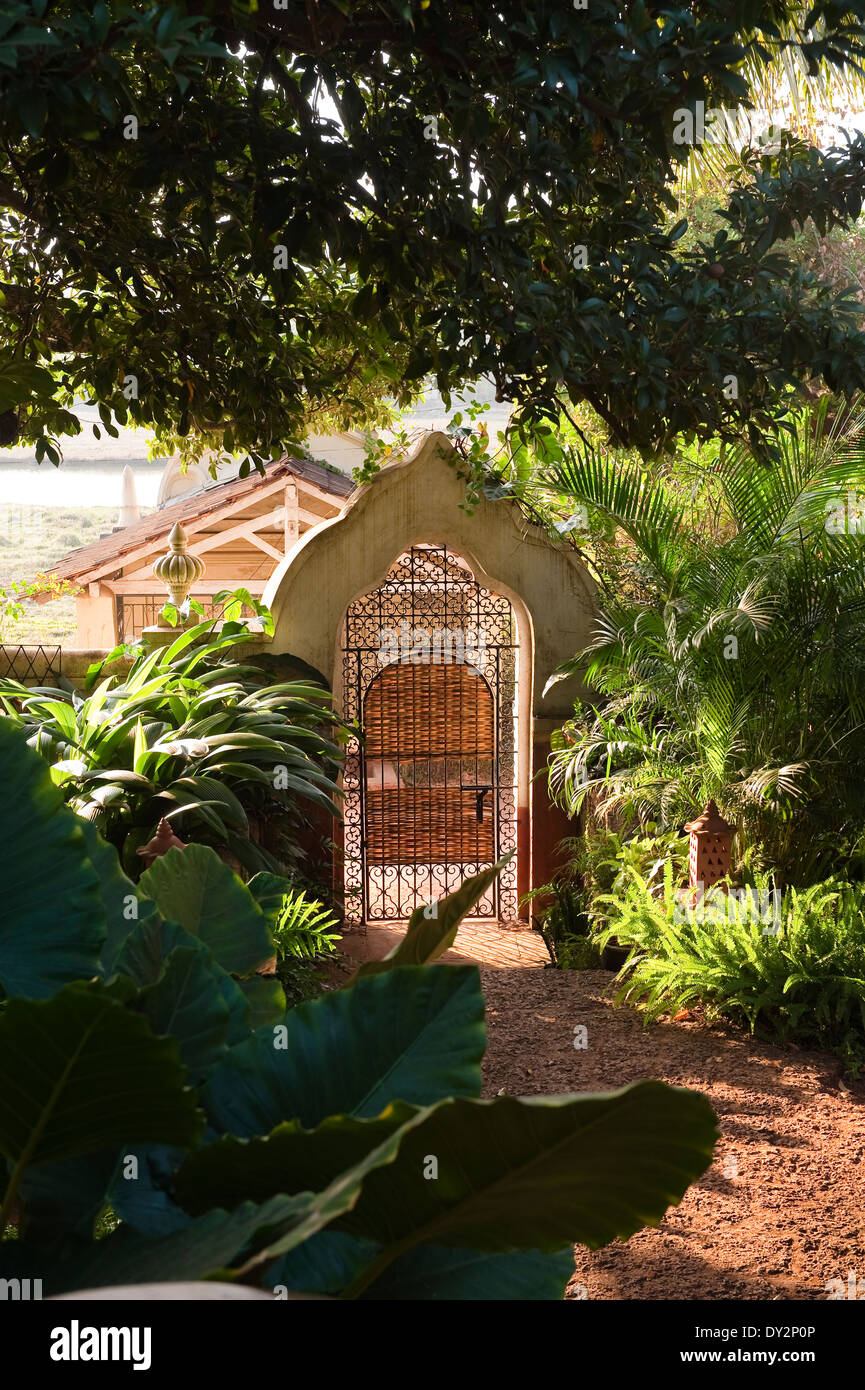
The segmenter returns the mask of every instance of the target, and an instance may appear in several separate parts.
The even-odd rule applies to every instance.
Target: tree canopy
[[[678,7],[604,0],[498,0],[492,8],[469,0],[292,0],[133,4],[120,0],[4,0],[0,10],[0,334],[0,443],[34,441],[38,456],[57,461],[58,437],[79,427],[68,406],[81,394],[98,401],[103,420],[153,425],[164,440],[185,439],[265,458],[316,419],[343,424],[375,421],[387,396],[405,404],[431,378],[444,393],[484,375],[527,420],[558,419],[562,402],[591,404],[618,443],[651,453],[685,437],[759,438],[796,384],[817,376],[842,393],[865,387],[865,342],[856,299],[808,273],[785,251],[784,240],[810,215],[820,231],[859,215],[865,193],[865,138],[828,154],[789,138],[759,159],[724,211],[726,228],[695,248],[680,251],[672,184],[693,146],[682,139],[683,113],[750,103],[755,74],[792,52],[812,70],[854,63],[865,53],[865,3],[817,3],[807,15],[788,1],[706,0]]]

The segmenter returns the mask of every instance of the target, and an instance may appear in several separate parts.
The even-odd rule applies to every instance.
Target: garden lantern
[[[689,870],[689,885],[693,889],[702,883],[704,892],[730,872],[732,841],[735,828],[722,817],[714,801],[709,800],[701,815],[684,827],[690,837]]]

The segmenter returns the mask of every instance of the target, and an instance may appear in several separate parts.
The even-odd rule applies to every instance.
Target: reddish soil
[[[722,1135],[712,1167],[659,1226],[593,1253],[578,1248],[569,1298],[649,1300],[810,1300],[827,1298],[827,1284],[855,1270],[865,1299],[865,1084],[845,1091],[839,1062],[827,1055],[765,1045],[739,1033],[710,1029],[698,1021],[663,1022],[645,1027],[639,1013],[627,1007],[614,1008],[605,995],[612,977],[605,972],[559,972],[555,970],[483,968],[482,976],[488,1015],[489,1047],[485,1065],[485,1094],[544,1094],[611,1089],[650,1076],[705,1093],[718,1114]],[[574,1050],[574,1025],[588,1029],[588,1049]]]

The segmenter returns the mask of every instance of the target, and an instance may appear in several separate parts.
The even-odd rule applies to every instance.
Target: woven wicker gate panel
[[[493,755],[494,749],[494,711],[492,695],[484,680],[474,671],[462,664],[426,665],[401,664],[386,667],[371,685],[364,703],[365,751],[367,758],[397,758],[402,759]]]
[[[493,837],[493,818],[489,813],[489,806],[482,822],[477,821],[475,792],[457,787],[371,788],[367,793],[366,816],[366,840],[367,862],[377,864],[421,864],[443,862],[477,865],[494,860]]]
[[[368,771],[365,826],[367,862],[397,864],[455,863],[478,864],[495,859],[493,818],[489,804],[481,821],[477,814],[477,783],[482,759],[492,759],[494,744],[493,697],[482,677],[463,665],[403,665],[386,667],[371,685],[364,702],[365,756]],[[374,772],[387,764],[392,777],[410,785],[388,786]],[[470,779],[471,788],[460,784]]]

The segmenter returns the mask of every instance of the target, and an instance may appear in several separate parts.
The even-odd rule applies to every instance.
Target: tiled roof
[[[338,498],[347,498],[356,485],[345,475],[329,470],[313,460],[301,457],[286,457],[265,466],[264,476],[254,470],[248,477],[210,485],[159,509],[129,526],[72,551],[50,570],[60,578],[77,579],[115,559],[120,568],[124,555],[166,535],[175,524],[199,519],[229,503],[255,493],[261,487],[284,478],[295,477],[300,483],[306,481]]]

